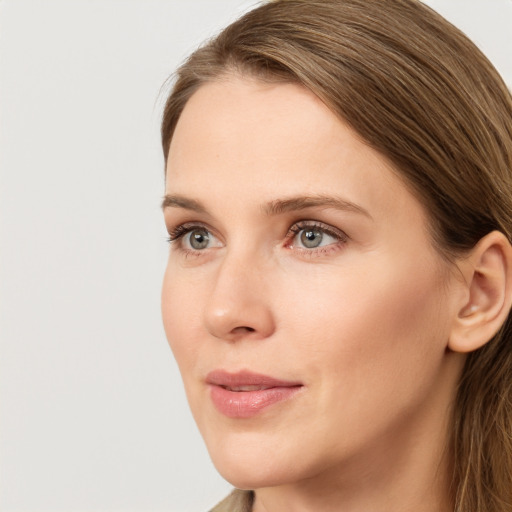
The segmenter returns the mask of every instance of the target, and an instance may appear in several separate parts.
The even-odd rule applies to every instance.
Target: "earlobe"
[[[504,235],[497,231],[493,231],[481,239],[468,256],[461,260],[459,268],[464,278],[467,289],[464,301],[460,306],[452,327],[448,347],[454,352],[471,352],[481,347],[493,338],[505,321],[510,311],[512,303],[512,246]]]

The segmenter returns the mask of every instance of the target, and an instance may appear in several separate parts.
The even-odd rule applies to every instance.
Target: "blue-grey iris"
[[[193,249],[198,250],[204,249],[208,246],[209,240],[209,236],[207,231],[203,229],[196,229],[191,231],[189,237],[189,241],[190,245]]]
[[[304,229],[300,235],[301,242],[305,248],[314,248],[318,247],[321,243],[323,238],[323,232],[319,230],[315,229]]]

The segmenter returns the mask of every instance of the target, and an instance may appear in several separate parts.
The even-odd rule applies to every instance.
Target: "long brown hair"
[[[162,145],[166,159],[174,130],[186,102],[202,83],[219,79],[229,73],[249,74],[263,80],[295,82],[309,89],[358,133],[363,140],[391,161],[395,169],[429,212],[433,240],[441,254],[450,259],[471,249],[477,241],[492,230],[499,230],[512,240],[512,97],[496,70],[468,38],[440,16],[417,0],[281,0],[264,4],[247,14],[191,55],[178,71],[176,81],[166,104],[162,124]],[[452,446],[454,456],[453,497],[456,512],[510,512],[512,508],[512,322],[510,316],[501,330],[487,345],[468,356],[460,383],[454,411]]]

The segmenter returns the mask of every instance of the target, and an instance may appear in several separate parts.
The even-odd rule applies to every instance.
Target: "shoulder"
[[[252,508],[253,500],[254,496],[252,491],[245,491],[236,489],[228,496],[209,512],[251,512]]]

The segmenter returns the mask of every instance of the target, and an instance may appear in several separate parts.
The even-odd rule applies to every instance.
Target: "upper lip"
[[[213,370],[206,375],[206,382],[209,384],[219,386],[226,388],[255,387],[263,389],[278,387],[291,387],[302,386],[302,383],[298,381],[290,381],[279,379],[273,377],[244,370],[233,373],[223,370]]]

